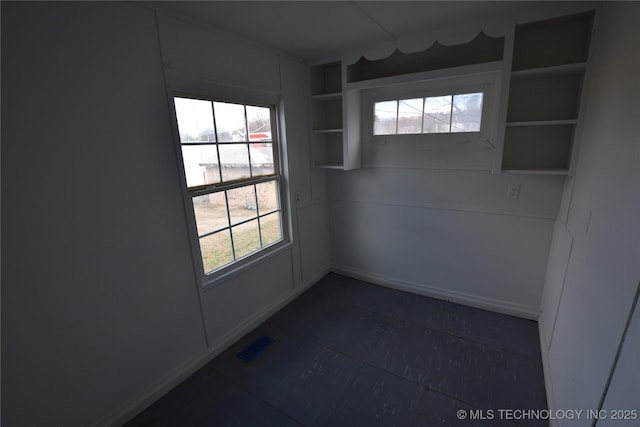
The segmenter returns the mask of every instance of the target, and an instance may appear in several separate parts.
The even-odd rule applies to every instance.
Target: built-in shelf
[[[582,82],[582,74],[547,75],[524,79],[515,80],[511,82],[508,101],[507,122],[544,121],[576,120]]]
[[[341,63],[339,62],[332,62],[334,63],[323,64],[311,67],[310,71],[311,97],[322,96],[341,94],[342,90]]]
[[[503,170],[519,170],[568,169],[571,150],[574,125],[548,125],[546,126],[529,126],[507,127],[505,133],[502,163]]]
[[[579,108],[590,43],[594,13],[589,12],[519,25],[515,27],[512,61],[504,137],[502,149],[502,172],[553,175],[566,175],[570,173],[575,131],[578,124]]]
[[[512,71],[528,70],[586,62],[588,57],[594,12],[585,12],[556,18],[517,25],[515,35],[512,63]]]
[[[317,168],[349,170],[360,167],[359,140],[359,123],[356,127],[346,119],[346,110],[350,104],[359,120],[359,100],[349,96],[350,92],[344,90],[343,85],[342,62],[333,62],[310,67],[311,97],[312,143],[312,165]],[[354,116],[353,112],[350,116]]]

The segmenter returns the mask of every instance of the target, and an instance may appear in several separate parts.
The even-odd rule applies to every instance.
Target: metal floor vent
[[[272,345],[276,341],[272,338],[267,336],[261,336],[238,353],[235,355],[240,359],[247,363],[250,363]]]

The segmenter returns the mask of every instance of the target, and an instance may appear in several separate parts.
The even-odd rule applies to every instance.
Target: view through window
[[[174,101],[187,186],[192,200],[200,251],[204,273],[209,274],[283,240],[282,215],[280,196],[280,178],[277,152],[278,148],[274,106],[258,106],[184,97],[174,97]]]
[[[374,135],[426,134],[439,133],[479,132],[481,128],[483,92],[470,93],[386,101],[376,102],[374,106]]]

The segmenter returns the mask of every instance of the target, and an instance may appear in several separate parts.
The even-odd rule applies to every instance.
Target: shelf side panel
[[[343,119],[345,125],[344,146],[344,166],[345,170],[360,168],[362,163],[362,142],[361,127],[362,129],[361,92],[358,90],[348,90],[345,93],[344,103],[346,112]]]

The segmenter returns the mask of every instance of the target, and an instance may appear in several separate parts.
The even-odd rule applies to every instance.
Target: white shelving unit
[[[360,167],[360,157],[359,152],[355,147],[359,142],[358,134],[349,134],[347,127],[346,102],[343,90],[343,77],[341,61],[313,66],[310,69],[311,89],[312,137],[312,158],[313,166],[319,168],[348,170]],[[359,132],[359,127],[355,127],[356,131]]]
[[[574,148],[573,140],[578,121],[582,87],[587,64],[593,21],[593,11],[569,16],[519,25],[515,29],[506,119],[501,161],[502,172],[560,175],[570,174],[571,159]]]
[[[468,68],[468,72],[496,70],[495,64],[502,61],[504,45],[504,37],[491,37],[481,32],[472,40],[455,46],[447,46],[436,43],[424,51],[406,54],[396,50],[387,57],[376,60],[369,60],[363,57],[353,63],[335,62],[315,65],[310,67],[312,114],[312,128],[313,138],[312,161],[314,167],[349,170],[361,167],[362,161],[362,127],[361,94],[363,90],[429,78],[447,77],[452,70],[460,71]]]
[[[314,167],[347,170],[362,167],[362,127],[361,94],[363,90],[425,78],[443,77],[455,70],[467,67],[477,71],[489,67],[493,70],[502,69],[503,88],[500,95],[498,119],[499,126],[495,153],[494,172],[564,175],[571,175],[575,134],[579,132],[581,95],[589,54],[595,11],[588,11],[562,17],[515,25],[507,36],[493,37],[480,33],[474,39],[459,45],[448,46],[435,43],[425,51],[406,54],[396,50],[386,58],[370,60],[363,57],[350,64],[338,61],[314,65],[310,69],[312,128],[312,163]]]

